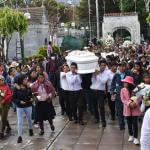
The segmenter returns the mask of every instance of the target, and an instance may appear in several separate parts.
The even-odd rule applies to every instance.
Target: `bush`
[[[60,50],[59,47],[58,47],[54,45],[55,46],[52,46],[53,53],[58,54],[59,54]]]
[[[38,55],[45,57],[47,56],[47,46],[43,45],[45,46],[40,47],[38,51]]]

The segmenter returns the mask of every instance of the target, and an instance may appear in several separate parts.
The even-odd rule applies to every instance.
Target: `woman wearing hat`
[[[123,113],[127,120],[128,127],[129,133],[129,140],[127,141],[132,142],[137,145],[139,144],[138,137],[138,116],[140,116],[141,112],[140,113],[140,108],[139,108],[137,100],[136,102],[136,97],[132,97],[132,92],[134,88],[134,82],[133,77],[129,76],[128,76],[123,80],[122,81],[124,84],[124,88],[121,89],[121,94],[120,92],[121,99],[123,103],[124,108],[123,109]]]

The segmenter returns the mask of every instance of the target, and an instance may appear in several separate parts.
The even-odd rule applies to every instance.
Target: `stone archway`
[[[106,14],[104,15],[102,28],[103,34],[103,39],[105,40],[107,37],[108,33],[109,33],[113,35],[113,34],[116,30],[121,28],[126,30],[131,33],[131,38],[132,42],[137,43],[135,44],[140,44],[140,24],[139,22],[137,13],[113,13],[109,14]]]

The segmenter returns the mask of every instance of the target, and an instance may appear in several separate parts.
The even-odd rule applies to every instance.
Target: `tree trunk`
[[[12,36],[9,36],[11,37],[6,39],[7,44],[6,53],[6,61],[8,61],[9,60],[8,55],[9,44],[11,40]]]
[[[5,62],[4,50],[4,46],[5,36],[2,36],[2,62]]]
[[[22,62],[24,62],[24,41],[22,37],[20,37],[20,41],[21,49],[21,54]]]

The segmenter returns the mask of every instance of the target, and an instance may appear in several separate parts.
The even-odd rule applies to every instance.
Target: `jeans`
[[[7,104],[3,104],[1,105],[0,103],[0,118],[1,116],[0,123],[0,133],[4,133],[6,127],[9,128],[10,128],[10,127],[9,123],[7,119],[9,110],[9,105]]]
[[[136,116],[130,116],[125,118],[127,118],[128,129],[129,133],[130,136],[134,136],[134,138],[138,138],[138,117]]]
[[[21,136],[22,136],[23,132],[23,124],[24,114],[25,114],[27,118],[28,124],[29,129],[32,129],[32,106],[24,108],[18,108],[17,106],[17,112],[18,126],[18,135]]]
[[[91,89],[85,89],[84,91],[83,89],[84,95],[84,97],[86,101],[86,103],[88,106],[88,111],[92,113],[93,113],[93,103],[91,99]]]
[[[123,104],[120,98],[120,97],[119,95],[116,99],[115,103],[116,107],[116,111],[118,118],[118,120],[120,128],[124,128],[125,126],[124,118],[123,113]]]

